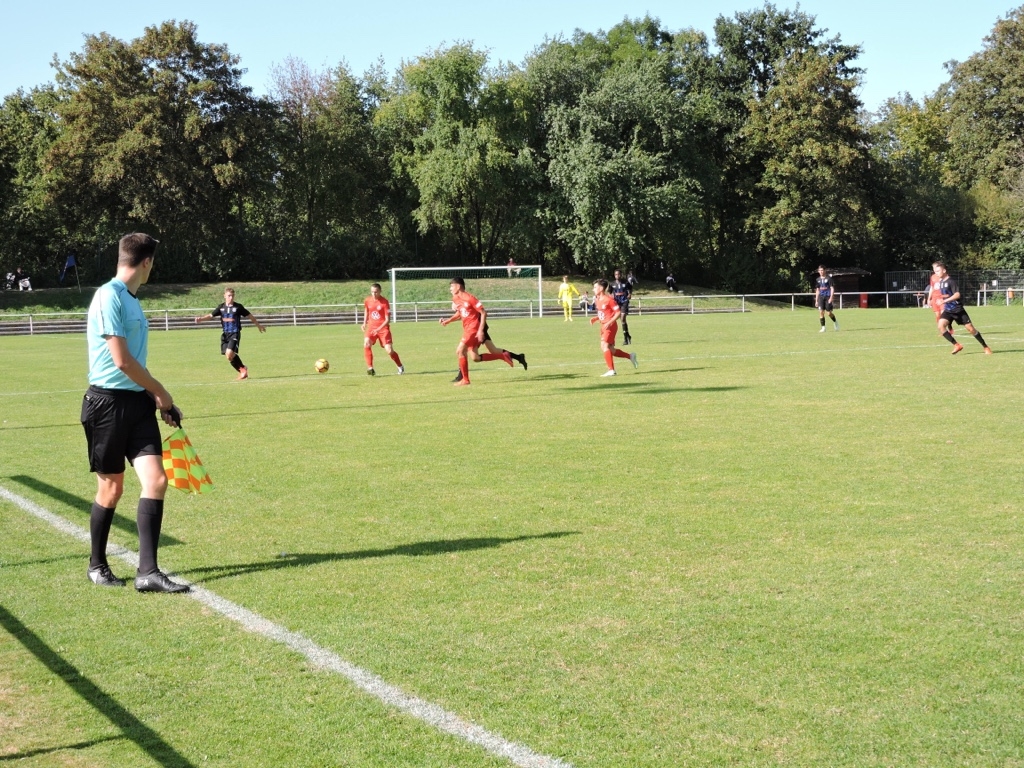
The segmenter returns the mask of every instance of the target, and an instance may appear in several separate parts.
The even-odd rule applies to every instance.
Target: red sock
[[[604,352],[604,356],[608,369],[614,370],[613,354],[612,354],[611,350],[607,350]]]
[[[462,372],[463,381],[469,383],[469,374],[468,357],[459,357],[459,367],[461,374]]]
[[[481,354],[481,360],[486,361],[503,360],[504,358],[502,354],[489,353]]]
[[[394,361],[397,366],[401,367],[402,365],[399,355],[396,351],[392,351],[390,354],[391,359]]]
[[[373,368],[373,352],[371,347],[364,347],[364,357],[368,368]]]
[[[615,357],[626,358],[630,358],[630,354],[622,350],[616,349],[613,353]]]

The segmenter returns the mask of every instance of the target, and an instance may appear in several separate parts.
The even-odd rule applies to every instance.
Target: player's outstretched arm
[[[448,318],[441,318],[439,321],[442,326],[445,326],[459,318],[459,313],[457,312]]]
[[[209,320],[213,319],[213,314],[206,314],[206,315],[195,317],[195,323],[200,323]]]
[[[265,333],[266,329],[255,317],[255,316],[250,313],[249,317],[251,322],[256,326],[260,333]]]

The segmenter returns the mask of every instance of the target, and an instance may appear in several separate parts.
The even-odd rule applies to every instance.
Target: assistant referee
[[[124,491],[125,458],[132,464],[142,487],[136,515],[139,538],[139,565],[133,586],[140,592],[188,592],[189,586],[174,582],[158,569],[157,555],[167,481],[162,462],[161,436],[155,413],[158,408],[168,425],[180,416],[167,389],[147,371],[148,323],[136,295],[140,286],[148,281],[153,265],[158,241],[145,233],[130,233],[120,239],[116,276],[96,291],[88,311],[87,332],[89,363],[89,387],[83,399],[81,419],[85,432],[91,471],[97,474],[98,489],[90,514],[91,553],[88,577],[99,586],[124,586],[126,582],[113,574],[106,559],[106,547],[115,509]]]

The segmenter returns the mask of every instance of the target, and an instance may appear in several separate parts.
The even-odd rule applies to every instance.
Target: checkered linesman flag
[[[212,480],[202,464],[200,459],[183,428],[179,427],[162,442],[162,458],[169,485],[187,493],[205,493],[214,490]]]

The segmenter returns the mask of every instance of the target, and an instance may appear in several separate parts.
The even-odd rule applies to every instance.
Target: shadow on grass
[[[548,374],[530,375],[529,378],[516,381],[511,383],[526,383],[552,381],[588,378],[588,374],[574,373],[552,373]]]
[[[660,382],[648,381],[625,381],[614,379],[609,382],[596,382],[586,386],[569,388],[568,389],[594,391],[604,388],[611,388],[622,391],[628,391],[632,394],[663,394],[667,393],[704,392],[711,393],[735,391],[750,388],[746,386],[724,386],[702,387],[687,386],[671,387],[661,385]]]
[[[733,386],[703,387],[671,387],[649,386],[635,391],[631,394],[651,395],[656,394],[677,394],[681,392],[704,393],[718,393],[734,391],[748,388],[749,387]]]
[[[22,567],[38,565],[43,565],[71,560],[80,561],[82,558],[81,554],[71,554],[54,557],[31,560],[11,561],[7,562],[0,560],[0,566],[7,568]]]
[[[675,373],[694,372],[708,370],[709,366],[704,366],[700,367],[691,367],[669,368],[659,368],[655,371],[658,373]]]
[[[193,764],[166,742],[154,731],[88,678],[51,648],[45,642],[2,606],[0,606],[0,625],[53,674],[65,682],[70,688],[121,732],[123,737],[133,742],[157,764],[171,768],[191,768]],[[1,760],[11,760],[18,756],[6,755]],[[82,748],[90,744],[81,744],[77,748]],[[31,754],[40,754],[41,749]]]
[[[24,486],[43,494],[84,514],[86,518],[85,525],[88,529],[89,517],[91,513],[92,500],[80,497],[32,477],[21,475],[15,475],[8,478]],[[130,536],[138,536],[138,531],[134,519],[129,519],[119,514],[115,513],[112,524],[114,528]],[[183,542],[165,533],[161,533],[161,546],[181,545]],[[132,501],[128,503],[134,510],[136,502]]]
[[[438,540],[399,545],[385,549],[374,549],[335,553],[293,553],[281,555],[272,560],[244,564],[209,566],[176,571],[177,575],[195,577],[191,579],[194,583],[205,583],[225,578],[280,569],[312,566],[330,562],[371,559],[400,556],[413,557],[432,556],[500,547],[507,544],[533,540],[554,539],[574,535],[579,535],[580,531],[559,531],[550,533],[510,537],[488,537]]]
[[[0,755],[0,762],[6,762],[26,759],[38,756],[47,755],[59,752],[87,749],[91,747],[108,742],[123,740],[124,736],[110,736],[112,737],[101,738],[85,742],[80,742],[72,744],[60,745],[47,748],[35,749],[7,755]]]

